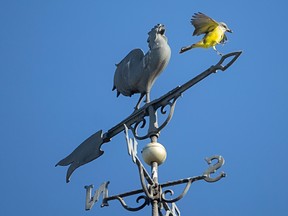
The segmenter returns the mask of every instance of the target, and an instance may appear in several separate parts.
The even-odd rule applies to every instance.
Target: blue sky
[[[260,2],[248,1],[141,1],[9,0],[0,0],[0,142],[1,146],[0,157],[1,180],[0,215],[147,215],[151,214],[150,206],[136,213],[125,211],[117,201],[111,201],[109,207],[101,208],[99,202],[89,211],[84,211],[85,195],[84,185],[92,184],[96,187],[105,181],[110,180],[109,194],[112,195],[140,188],[138,172],[127,152],[124,134],[120,134],[102,148],[105,152],[102,157],[76,170],[69,184],[65,183],[66,167],[53,167],[58,161],[66,156],[84,140],[100,129],[107,131],[130,114],[139,97],[116,97],[116,93],[111,91],[115,66],[131,49],[138,47],[147,52],[147,32],[157,23],[164,23],[172,54],[169,65],[156,82],[150,96],[155,99],[176,86],[184,83],[217,62],[219,58],[212,49],[195,49],[183,54],[178,54],[179,49],[200,39],[191,35],[194,29],[190,24],[192,14],[199,11],[227,24],[235,32],[227,35],[229,40],[225,46],[218,46],[218,50],[224,53],[243,50],[241,57],[229,70],[212,75],[189,90],[178,100],[172,121],[162,131],[159,140],[167,149],[167,160],[159,169],[159,182],[164,182],[202,174],[208,167],[203,158],[217,154],[224,156],[226,164],[221,168],[228,176],[217,183],[195,182],[185,197],[177,203],[182,215],[275,215],[286,216],[287,194],[287,173],[285,169],[288,139],[288,97],[287,44],[286,39],[287,3],[283,0],[277,1],[264,0]],[[149,141],[139,141],[139,152]],[[128,201],[131,206],[135,205],[132,199]]]

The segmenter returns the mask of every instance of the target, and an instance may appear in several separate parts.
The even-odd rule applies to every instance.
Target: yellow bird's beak
[[[230,33],[234,33],[233,32],[232,30],[228,28],[226,31]]]

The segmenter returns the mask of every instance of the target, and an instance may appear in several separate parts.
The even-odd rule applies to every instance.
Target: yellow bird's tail
[[[193,48],[201,47],[205,47],[203,45],[203,41],[202,43],[199,42],[185,47],[182,47],[179,52],[180,53],[186,52],[187,51]]]
[[[200,47],[204,48],[208,48],[210,46],[208,45],[203,43],[202,39],[201,41],[198,42],[189,46],[183,47],[181,48],[179,53],[182,53],[194,48]]]
[[[186,52],[187,51],[193,48],[192,46],[194,45],[189,45],[191,46],[182,47],[179,52],[180,53]]]
[[[191,45],[191,48],[200,48],[198,47],[203,48],[208,48],[208,46],[203,43],[203,40],[200,41],[196,43]]]

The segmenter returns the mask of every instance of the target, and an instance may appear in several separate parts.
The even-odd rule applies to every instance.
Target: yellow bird
[[[213,49],[218,53],[216,54],[223,55],[219,52],[218,52],[215,46],[218,44],[224,44],[227,39],[227,37],[225,34],[226,31],[232,33],[232,30],[228,28],[226,24],[222,22],[218,22],[204,14],[200,12],[196,13],[192,16],[191,23],[195,28],[194,33],[193,31],[193,36],[195,35],[197,36],[203,34],[205,34],[203,38],[198,42],[189,46],[183,47],[181,48],[180,53],[186,52],[187,51],[193,48],[201,47],[204,48],[208,48],[213,47]]]

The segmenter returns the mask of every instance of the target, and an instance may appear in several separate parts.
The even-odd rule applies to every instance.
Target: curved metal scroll
[[[131,126],[131,130],[134,136],[137,140],[143,140],[148,138],[149,137],[149,133],[147,131],[147,134],[143,136],[139,136],[138,133],[139,125],[141,129],[142,128],[144,128],[145,127],[147,122],[145,118],[144,117],[142,118],[137,120],[137,123],[136,121],[135,126]]]
[[[134,136],[137,140],[143,140],[149,138],[150,136],[158,133],[169,123],[173,116],[177,99],[181,96],[179,95],[174,95],[176,96],[172,98],[168,101],[162,105],[157,107],[154,110],[155,113],[159,109],[160,109],[160,113],[164,115],[168,112],[164,109],[167,107],[169,107],[169,112],[166,118],[160,126],[156,128],[153,128],[153,131],[148,130],[145,135],[139,135],[138,132],[139,127],[142,128],[144,128],[145,127],[147,122],[144,116],[141,118],[137,119],[137,122],[135,122],[134,126],[130,126],[132,132]],[[154,113],[153,114],[149,113],[149,121],[151,121],[151,119],[156,118],[156,122],[158,126],[158,120]]]
[[[115,198],[118,199],[123,207],[127,210],[130,211],[136,211],[140,210],[146,206],[147,205],[149,205],[149,198],[143,195],[139,196],[136,200],[136,201],[138,204],[140,200],[143,199],[144,199],[144,203],[137,207],[133,207],[135,208],[131,207],[127,206],[127,205],[124,200],[124,199],[118,196],[118,197]]]
[[[164,202],[173,203],[178,201],[184,197],[187,193],[188,192],[193,181],[194,180],[190,179],[189,180],[186,185],[182,193],[177,197],[173,199],[166,199],[165,196],[167,193],[170,193],[171,197],[174,193],[173,190],[167,189],[169,190],[164,191],[161,196],[161,197]]]
[[[159,129],[160,132],[170,121],[173,116],[175,108],[176,102],[180,95],[176,95],[178,96],[174,96],[176,97],[172,99],[172,102],[169,101],[169,102],[161,107],[161,112],[163,115],[166,114],[165,107],[169,106],[170,107],[168,116],[167,117],[165,121],[160,125],[158,129]]]
[[[163,184],[159,185],[163,188],[166,187],[180,184],[187,183],[182,193],[177,197],[173,199],[166,199],[165,196],[167,193],[171,193],[169,194],[172,195],[175,193],[173,191],[169,189],[163,192],[161,196],[162,200],[165,202],[169,203],[173,203],[178,201],[184,197],[187,193],[189,191],[190,187],[193,182],[205,179],[207,177],[206,175],[202,175],[202,176],[191,177],[186,179],[182,179],[174,182],[169,182],[165,184]]]

